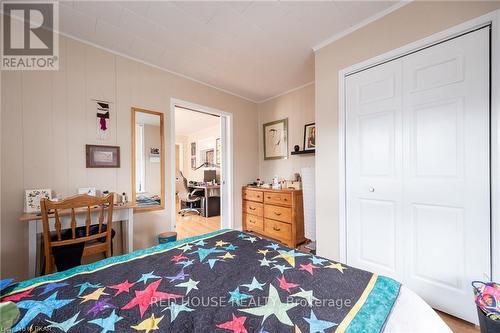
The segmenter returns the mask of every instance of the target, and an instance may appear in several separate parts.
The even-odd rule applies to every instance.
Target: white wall
[[[338,178],[338,72],[342,69],[423,38],[494,10],[500,8],[500,2],[473,1],[469,2],[448,1],[415,1],[398,10],[348,35],[317,51],[315,55],[316,113],[317,133],[316,178],[316,191],[317,247],[319,255],[339,260],[338,201],[339,190]]]
[[[235,228],[241,227],[241,186],[258,173],[258,142],[254,139],[257,134],[257,108],[255,104],[207,86],[61,36],[60,43],[60,71],[11,71],[2,73],[1,108],[1,142],[2,146],[1,175],[1,277],[27,278],[27,224],[18,221],[23,209],[23,190],[30,188],[51,188],[61,195],[67,196],[75,193],[78,187],[94,186],[101,189],[131,193],[131,107],[137,107],[166,113],[164,138],[169,138],[167,124],[171,97],[233,113],[235,154],[234,158]],[[157,234],[170,229],[170,212],[164,211],[135,214],[134,237],[134,248],[143,248],[155,244]],[[117,169],[85,169],[85,144],[118,144],[121,148],[121,167]],[[111,101],[113,110],[109,140],[103,142],[96,141],[95,112],[91,99]],[[166,190],[172,180],[166,176]],[[167,159],[167,176],[170,167]],[[172,199],[167,193],[167,202]]]
[[[210,145],[213,145],[214,151],[215,154],[215,140],[220,137],[220,126],[215,126],[191,133],[185,136],[184,153],[184,175],[188,180],[195,181],[203,181],[205,168],[201,168],[197,170],[191,170],[191,143],[196,141],[196,146],[197,166],[201,165],[202,161],[200,157],[200,141],[208,141]],[[215,168],[216,170],[217,176],[220,176],[220,168]]]
[[[265,182],[270,182],[274,176],[287,179],[292,179],[292,174],[300,172],[301,168],[306,167],[314,167],[315,161],[314,155],[289,155],[288,159],[276,160],[264,160],[263,143],[263,124],[269,122],[285,118],[288,118],[288,152],[290,153],[295,145],[299,145],[303,150],[304,130],[304,125],[315,121],[315,88],[314,83],[286,94],[264,102],[258,105],[259,125],[258,123],[259,137],[259,175]]]

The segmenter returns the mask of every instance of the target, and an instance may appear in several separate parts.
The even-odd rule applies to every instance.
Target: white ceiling
[[[108,49],[189,77],[254,101],[260,101],[313,81],[314,77],[314,59],[312,47],[349,29],[394,6],[399,6],[398,1],[323,1],[273,2],[251,1],[217,2],[202,1],[196,2],[134,1],[60,1],[60,29],[63,33]]]
[[[180,135],[187,136],[199,131],[210,128],[220,125],[220,117],[199,112],[187,110],[182,108],[175,108],[175,134]]]

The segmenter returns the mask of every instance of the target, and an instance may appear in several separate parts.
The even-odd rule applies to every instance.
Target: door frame
[[[499,202],[500,198],[500,57],[500,9],[419,40],[343,69],[339,71],[338,137],[339,159],[339,171],[338,175],[339,183],[339,213],[338,217],[339,237],[339,255],[341,263],[347,261],[347,212],[346,201],[347,196],[346,187],[346,135],[345,82],[347,76],[412,53],[485,26],[491,26],[490,63],[490,171],[491,224],[490,231],[491,238],[490,242],[491,276],[484,279],[500,280],[500,206]]]
[[[233,169],[233,116],[231,113],[224,111],[175,98],[170,98],[170,107],[168,117],[168,133],[169,139],[167,145],[168,156],[170,160],[167,164],[167,173],[171,180],[168,184],[169,202],[168,207],[170,208],[171,224],[175,229],[177,215],[175,197],[175,115],[175,108],[177,106],[208,114],[219,116],[221,119],[221,147],[223,147],[223,151],[221,151],[221,162],[222,166],[221,170],[223,178],[221,180],[221,221],[220,225],[221,229],[227,228],[232,229],[234,224]],[[226,139],[224,143],[223,138]]]

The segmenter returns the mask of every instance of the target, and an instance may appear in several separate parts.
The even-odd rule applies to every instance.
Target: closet
[[[345,140],[346,168],[347,264],[395,278],[420,295],[432,306],[467,320],[476,321],[476,315],[470,282],[474,280],[485,280],[490,274],[490,38],[489,27],[484,27],[384,63],[347,76],[345,83],[346,136]]]

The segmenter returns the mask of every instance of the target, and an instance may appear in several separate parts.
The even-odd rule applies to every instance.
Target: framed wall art
[[[263,134],[264,156],[264,160],[283,159],[288,159],[288,118],[263,124]]]
[[[315,135],[316,137],[315,123],[309,123],[311,124],[306,124],[304,127],[304,142],[303,149],[306,150],[315,150]]]
[[[120,168],[120,146],[90,145],[86,145],[86,168]]]

